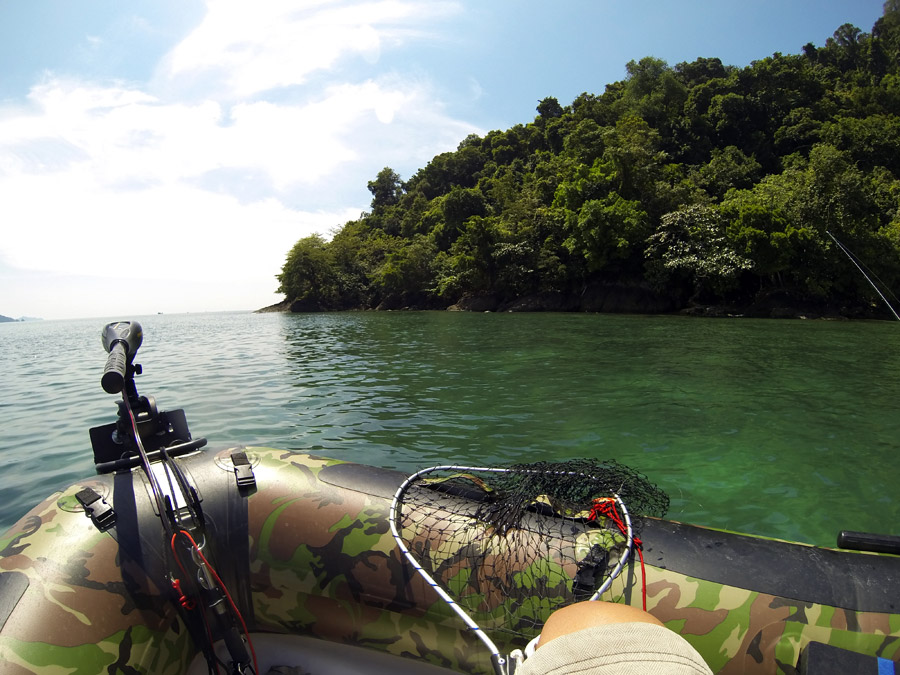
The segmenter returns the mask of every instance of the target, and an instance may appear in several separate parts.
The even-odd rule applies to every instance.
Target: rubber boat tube
[[[176,459],[198,491],[208,527],[207,547],[255,639],[261,673],[278,664],[304,667],[308,673],[491,673],[490,659],[476,639],[403,560],[390,534],[387,519],[391,497],[405,476],[397,472],[270,448],[244,448],[257,482],[253,491],[238,487],[232,450],[195,452]],[[164,564],[163,537],[143,473],[134,469],[87,478],[44,500],[0,538],[0,674],[134,672],[170,675],[207,670],[173,602]],[[648,610],[691,642],[717,673],[795,673],[803,650],[811,643],[836,646],[867,659],[900,659],[900,557],[832,550],[650,519],[643,528]],[[641,605],[641,568],[633,559],[608,594],[633,605]],[[86,514],[76,495],[89,488],[115,512],[115,524],[103,532]],[[524,645],[504,645],[502,636],[494,636],[502,650]]]

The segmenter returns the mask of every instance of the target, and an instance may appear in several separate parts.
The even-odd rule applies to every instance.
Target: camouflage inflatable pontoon
[[[36,506],[0,538],[0,674],[55,673],[59,674],[252,672],[315,673],[491,673],[490,653],[411,567],[390,532],[391,503],[406,476],[397,472],[269,448],[204,449],[204,440],[192,440],[180,411],[158,412],[153,401],[133,391],[133,345],[121,324],[106,342],[109,350],[125,360],[104,377],[104,388],[125,390],[118,423],[91,430],[98,475],[81,480]],[[639,606],[645,596],[647,609],[694,645],[715,673],[892,673],[900,654],[900,558],[890,554],[825,549],[701,528],[648,517],[640,534],[645,570],[633,555],[602,597]],[[515,632],[498,631],[494,637],[503,651],[525,646]],[[143,442],[137,454],[127,440],[129,424]],[[533,583],[530,592],[539,597],[548,588]],[[430,506],[439,516],[441,499]],[[423,551],[437,542],[418,542]]]

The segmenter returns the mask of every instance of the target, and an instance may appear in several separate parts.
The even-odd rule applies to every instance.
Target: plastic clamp
[[[231,454],[231,459],[234,466],[234,470],[237,486],[240,494],[245,495],[250,492],[255,490],[257,485],[251,464],[245,452],[241,451],[236,451]]]
[[[90,518],[94,525],[102,532],[106,531],[115,525],[116,521],[116,515],[114,510],[96,491],[91,488],[84,488],[76,494],[76,498],[83,508],[86,516]]]

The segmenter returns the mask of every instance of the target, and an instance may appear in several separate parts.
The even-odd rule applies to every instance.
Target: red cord
[[[642,550],[642,543],[639,539],[635,538],[633,540],[636,546],[641,566],[642,578],[642,596],[643,610],[647,612],[647,599],[646,574]]]
[[[604,516],[613,522],[623,535],[627,536],[627,528],[622,518],[616,509],[616,500],[611,497],[595,499],[588,517],[589,520],[596,520],[600,516]],[[647,607],[646,573],[642,551],[642,542],[639,538],[632,536],[633,544],[638,553],[641,567],[642,581],[642,600],[643,610],[646,611]]]
[[[232,598],[227,588],[214,568],[205,557],[193,538],[188,532],[182,529],[176,532],[173,536],[171,542],[171,546],[177,563],[185,576],[188,576],[175,550],[175,539],[179,534],[183,534],[190,542],[191,546],[200,558],[210,572],[224,594],[232,610],[235,614],[238,620],[251,652],[255,674],[259,672],[256,653],[245,622],[241,613]],[[209,632],[209,627],[207,623],[207,629]],[[218,664],[216,668],[218,673]]]

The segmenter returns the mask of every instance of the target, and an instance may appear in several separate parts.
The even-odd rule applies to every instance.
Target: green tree
[[[435,278],[435,293],[451,302],[469,294],[493,291],[495,271],[494,250],[498,235],[496,223],[492,219],[478,216],[468,218],[463,230],[448,250],[439,252],[434,260]]]
[[[284,293],[288,300],[296,301],[310,309],[324,309],[333,307],[337,299],[337,276],[324,239],[318,233],[299,240],[289,252],[281,273],[276,276],[279,283],[277,292]]]
[[[605,149],[601,160],[607,163],[613,173],[616,192],[626,199],[639,199],[650,196],[660,173],[661,167],[668,157],[659,148],[660,140],[659,133],[653,129],[641,117],[627,116],[618,121],[614,129],[608,130],[604,135]]]
[[[646,254],[649,278],[661,289],[672,285],[687,286],[692,290],[695,298],[700,300],[721,299],[739,287],[741,275],[752,268],[752,262],[740,254],[729,244],[725,233],[726,223],[716,208],[703,205],[695,205],[664,215],[657,231],[647,240]]]
[[[749,145],[749,131],[754,128],[753,118],[754,112],[752,103],[743,95],[732,92],[715,95],[710,102],[708,113],[709,120],[721,145],[744,146]]]
[[[383,207],[392,206],[398,203],[402,194],[402,182],[399,175],[389,167],[385,167],[378,174],[376,179],[367,183],[368,190],[372,193],[373,197],[371,205],[374,210]]]
[[[852,24],[846,23],[839,27],[834,33],[833,37],[826,40],[824,58],[837,66],[840,70],[845,72],[856,68],[860,65],[861,45],[865,37],[861,30]]]
[[[571,155],[580,162],[589,166],[593,165],[594,161],[602,156],[604,149],[604,130],[593,119],[586,119],[579,122],[572,131],[564,140],[564,149],[566,153]]]
[[[862,118],[843,115],[836,116],[825,125],[822,132],[822,140],[827,144],[849,154],[858,168],[865,170],[871,170],[878,166],[886,167],[896,175],[900,175],[900,117],[893,114],[876,114]]]
[[[544,120],[548,120],[561,117],[564,113],[564,110],[555,97],[546,97],[540,101],[536,109],[540,117]]]
[[[758,181],[762,174],[762,168],[755,158],[746,156],[738,147],[728,146],[723,149],[715,149],[709,162],[700,169],[700,181],[704,188],[714,197],[721,199],[730,188],[742,189],[749,188]]]
[[[751,198],[752,193],[744,193],[746,198],[736,197],[722,205],[720,210],[728,224],[727,229],[728,237],[736,251],[752,262],[752,269],[763,281],[774,287],[784,289],[787,284],[783,274],[788,273],[792,277],[791,271],[799,267],[799,260],[808,244],[815,238],[815,233],[805,228],[798,229],[791,225],[781,213]]]
[[[792,110],[785,116],[782,124],[776,131],[774,135],[775,147],[781,155],[788,155],[795,152],[808,153],[812,146],[820,140],[822,124],[816,117],[816,113],[810,108],[800,107]]]
[[[886,0],[883,7],[883,16],[876,21],[872,31],[873,37],[881,43],[888,59],[895,64],[900,62],[900,0]]]
[[[671,122],[680,115],[688,95],[687,89],[677,75],[663,60],[651,57],[645,57],[637,61],[631,61],[625,66],[628,74],[622,98],[622,105],[633,115],[639,116],[651,126],[659,131],[667,130],[671,126]]]
[[[434,230],[434,236],[438,246],[442,250],[446,250],[456,239],[463,228],[464,224],[470,217],[486,215],[487,211],[486,201],[481,191],[476,188],[468,189],[454,187],[443,199],[441,203],[442,222]]]
[[[422,235],[418,235],[398,249],[387,254],[383,263],[373,276],[374,283],[379,292],[381,303],[390,308],[428,303],[428,291],[433,285],[433,275],[432,264],[437,251],[432,240]]]
[[[577,215],[569,218],[567,228],[569,235],[564,244],[568,250],[582,256],[586,260],[589,272],[603,270],[614,259],[627,259],[637,247],[642,246],[648,234],[648,217],[637,201],[628,201],[612,191],[604,200],[590,200],[584,203]]]
[[[719,58],[699,58],[692,62],[683,62],[676,65],[674,70],[679,80],[687,87],[691,89],[710,80],[725,78],[734,67],[725,67]]]

